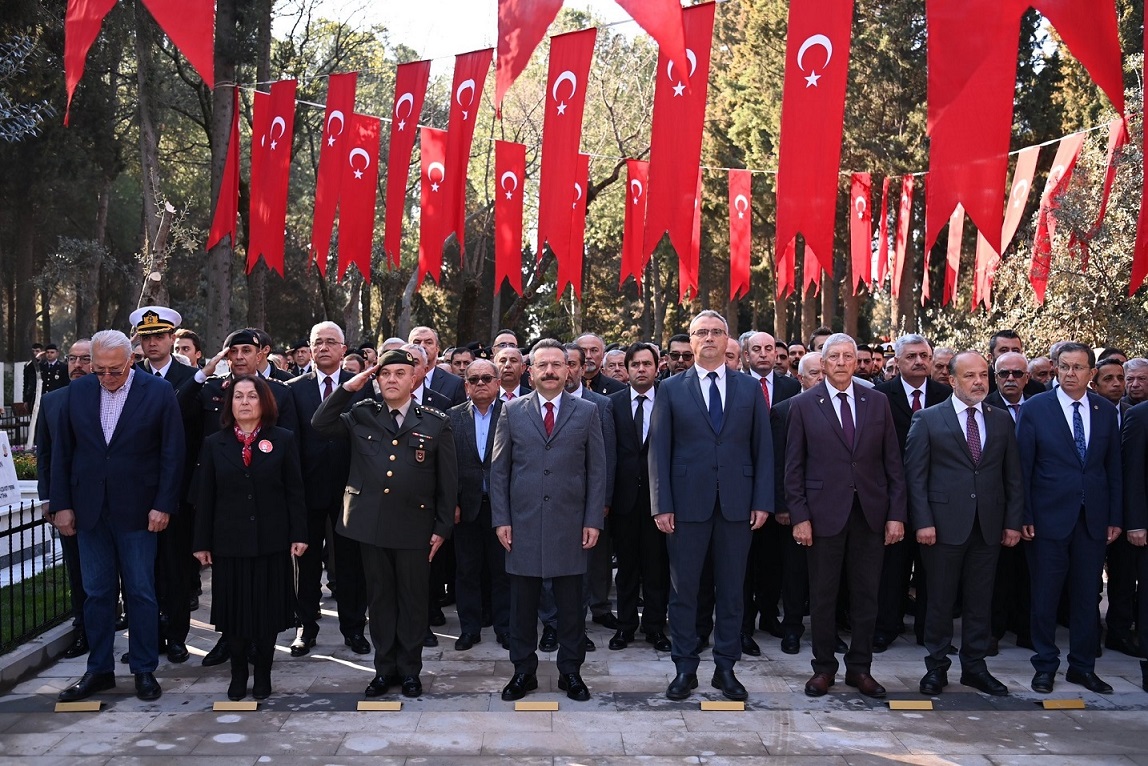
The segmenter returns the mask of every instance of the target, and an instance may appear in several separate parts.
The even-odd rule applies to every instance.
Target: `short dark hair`
[[[229,386],[224,390],[224,397],[220,413],[220,422],[224,429],[232,428],[235,424],[234,416],[232,411],[234,395],[237,385],[243,382],[252,382],[260,402],[261,412],[260,428],[267,428],[275,425],[278,417],[278,409],[276,401],[269,384],[259,375],[242,375],[232,379]]]
[[[679,342],[690,343],[690,335],[683,333],[679,333],[670,337],[668,344]]]
[[[779,339],[775,339],[775,350],[778,348],[782,348],[788,350],[788,344],[783,340]]]
[[[631,361],[635,354],[644,351],[648,351],[653,354],[654,363],[656,368],[660,360],[660,353],[656,346],[650,343],[639,341],[632,344],[625,349],[624,365],[628,368]]]
[[[872,347],[866,344],[858,344],[857,348],[857,352],[861,352],[863,351],[868,352],[872,354],[873,352]]]
[[[1123,372],[1123,363],[1118,359],[1113,356],[1103,357],[1097,360],[1094,367],[1099,371],[1102,367],[1115,365],[1120,367]]]
[[[584,365],[586,361],[586,356],[584,351],[574,342],[564,344],[564,347],[568,353],[567,355],[568,361],[570,352],[576,352],[579,357],[579,364]]]
[[[513,335],[517,343],[518,338],[517,334],[514,330],[507,328],[501,328],[494,334],[494,338],[496,338],[500,335],[507,334]]]
[[[1022,341],[1020,336],[1014,329],[1003,329],[997,331],[990,336],[989,343],[989,351],[991,356],[994,352],[998,340],[1002,338],[1013,340]]]
[[[1115,355],[1119,355],[1127,357],[1127,353],[1123,349],[1112,347],[1105,347],[1100,353],[1098,357],[1098,362]]]
[[[461,353],[466,353],[471,355],[472,359],[476,358],[475,351],[466,346],[459,346],[451,349],[448,356],[451,361],[453,361],[456,354]]]
[[[198,352],[202,353],[203,349],[203,345],[201,337],[195,331],[185,328],[177,328],[173,334],[173,338],[180,339],[185,338],[190,341]]]
[[[543,338],[535,343],[530,352],[531,356],[538,351],[544,349],[556,349],[562,351],[564,357],[568,362],[569,354],[565,345],[558,341],[552,338]]]
[[[1096,361],[1095,354],[1092,348],[1086,344],[1074,341],[1068,341],[1063,343],[1060,348],[1057,355],[1058,361],[1061,356],[1066,353],[1086,352],[1088,360],[1088,366],[1093,369],[1096,365]]]
[[[833,335],[834,331],[829,326],[822,325],[813,331],[809,338],[809,342],[806,348],[811,348],[814,344],[814,339],[822,336],[827,337]]]

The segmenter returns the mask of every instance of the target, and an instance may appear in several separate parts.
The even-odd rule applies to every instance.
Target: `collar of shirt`
[[[1079,401],[1083,405],[1082,409],[1087,409],[1087,392],[1083,393],[1079,400],[1074,400],[1065,393],[1062,387],[1057,386],[1055,390],[1061,407],[1070,413],[1072,409],[1072,405],[1075,401]]]
[[[315,371],[316,381],[321,395],[322,395],[324,384],[327,378],[330,378],[332,382],[332,390],[340,386],[340,378],[339,369],[329,374],[324,373],[316,369]]]
[[[437,368],[432,364],[428,370],[424,380],[424,387],[430,389],[434,374],[437,372]]]
[[[548,402],[553,404],[554,416],[557,417],[560,407],[560,401],[562,397],[562,393],[561,392],[552,399],[548,399],[540,393],[538,397],[539,410],[544,416],[545,404]]]
[[[840,393],[845,393],[851,402],[855,401],[855,393],[854,384],[851,380],[847,388],[842,391],[838,389],[826,381],[825,385],[832,400],[839,401],[837,395]]]
[[[272,379],[273,375],[273,366],[269,363],[264,370],[259,373],[262,378],[266,379]]]
[[[384,403],[387,408],[388,414],[391,409],[397,409],[400,415],[400,422],[405,422],[408,413],[413,404],[413,399],[408,398],[404,404],[396,408],[392,408]]]
[[[574,391],[567,391],[570,395],[576,398],[583,398],[583,392],[584,386],[580,380],[578,386]]]
[[[717,369],[712,371],[717,373],[717,380],[720,384],[724,384],[726,373],[729,370],[723,362]],[[711,371],[699,365],[695,364],[694,366],[700,381],[708,381],[708,376]]]
[[[165,378],[168,370],[171,366],[174,360],[173,358],[169,356],[168,363],[161,368],[156,367],[149,362],[148,366],[151,370],[153,375],[157,374]]]
[[[655,396],[655,387],[651,386],[644,394],[639,394],[631,385],[630,390],[630,397],[632,403],[637,400],[638,395],[644,395],[649,403],[653,403]]]
[[[425,381],[422,385],[412,391],[412,397],[416,398],[420,404],[424,404],[425,400],[427,387]]]
[[[955,395],[950,397],[951,402],[955,412],[958,414],[962,414],[968,409],[969,405],[960,400]],[[972,406],[974,409],[983,416],[982,402]]]
[[[921,404],[922,408],[926,406],[925,400],[926,394],[927,379],[920,384],[920,386],[915,388],[906,382],[905,378],[898,376],[905,391],[907,399],[911,407],[912,404],[914,391],[920,391],[921,397]]]
[[[515,388],[509,391],[501,387],[499,397],[505,401],[507,400],[507,396],[511,394],[516,398],[522,395],[521,392],[521,385],[513,387]]]

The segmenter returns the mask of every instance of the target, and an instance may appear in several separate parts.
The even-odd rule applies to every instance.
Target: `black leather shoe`
[[[175,663],[182,663],[188,660],[189,656],[189,652],[186,646],[183,642],[173,641],[169,641],[167,649],[167,657],[170,662]]]
[[[947,671],[939,669],[934,669],[928,671],[922,678],[919,683],[919,687],[920,693],[929,696],[939,695],[948,684]],[[965,680],[962,676],[962,684]]]
[[[462,633],[456,641],[454,646],[457,651],[466,651],[471,649],[476,644],[481,642],[481,634],[474,634]]]
[[[766,618],[764,615],[759,619],[759,628],[768,633],[773,637],[778,638],[784,637],[784,630],[779,620],[775,617]]]
[[[431,610],[429,617],[429,625],[433,627],[439,627],[446,624],[446,618],[441,608],[435,607]]]
[[[616,630],[618,626],[618,621],[614,614],[608,612],[606,614],[595,616],[591,619],[594,623],[599,624],[607,628],[607,629]]]
[[[780,647],[782,652],[791,655],[799,653],[800,649],[800,639],[798,635],[788,634],[782,638]]]
[[[310,649],[316,645],[316,635],[312,634],[305,628],[299,628],[296,637],[290,646],[289,652],[292,657],[298,657],[307,655]]]
[[[740,637],[741,649],[742,653],[751,656],[761,656],[761,649],[754,639],[749,635],[741,632]]]
[[[1138,642],[1135,638],[1124,633],[1110,630],[1106,636],[1104,642],[1104,647],[1111,650],[1118,651],[1129,656],[1140,658],[1142,656]]]
[[[149,672],[135,673],[135,683],[136,695],[140,700],[147,701],[151,701],[157,699],[161,696],[162,692],[161,688],[153,673]]]
[[[609,650],[624,650],[635,638],[633,633],[619,629],[609,641],[608,646]]]
[[[652,632],[646,634],[645,641],[654,647],[656,651],[665,652],[671,651],[672,647],[671,641],[661,630]]]
[[[534,674],[516,673],[504,688],[501,693],[501,699],[505,701],[514,701],[522,699],[527,693],[538,688],[537,678]]]
[[[369,642],[362,633],[358,633],[345,636],[344,641],[345,645],[351,648],[352,652],[359,654],[367,654],[371,652],[371,646]]]
[[[849,648],[848,644],[839,636],[837,636],[834,650],[836,654],[844,654],[848,652]]]
[[[58,696],[58,701],[69,702],[83,700],[96,693],[114,688],[116,684],[114,673],[89,673],[84,674],[77,683],[64,689]]]
[[[1053,692],[1055,680],[1055,672],[1037,671],[1034,675],[1031,684],[1031,688],[1036,692],[1045,694]]]
[[[716,669],[711,682],[713,688],[719,689],[726,698],[735,701],[745,701],[748,697],[748,693],[744,686],[737,679],[732,669]]]
[[[381,696],[387,693],[392,685],[396,683],[397,679],[392,676],[382,675],[378,675],[369,683],[364,692],[365,696],[369,698]]]
[[[438,646],[439,642],[436,634],[432,631],[429,628],[423,640],[423,646],[429,648]]]
[[[1008,696],[1008,688],[986,670],[978,673],[962,673],[960,680],[961,685],[969,686],[992,696]]]
[[[592,652],[596,651],[596,646],[592,640],[588,636],[584,634],[583,641],[583,648],[585,652]]]
[[[403,696],[411,698],[416,698],[422,695],[423,689],[421,682],[418,676],[406,676],[402,682],[401,689]]]
[[[678,673],[668,686],[666,693],[666,698],[677,701],[688,699],[692,690],[698,687],[698,681],[695,673]]]
[[[510,640],[508,634],[496,634],[496,640],[499,644],[504,650],[509,650],[510,646]]]
[[[695,651],[696,654],[699,654],[710,646],[709,634],[703,636],[699,636],[697,644]]]
[[[1088,690],[1095,693],[1106,694],[1111,694],[1113,690],[1112,686],[1097,676],[1095,672],[1089,671],[1081,671],[1074,668],[1069,668],[1066,673],[1065,677],[1068,682],[1084,686]]]
[[[72,644],[62,653],[62,657],[69,659],[79,657],[89,652],[89,646],[86,636],[82,630],[79,630]]]
[[[115,623],[115,631],[122,631],[128,629],[128,618],[126,613],[117,616]]]
[[[874,636],[872,644],[872,651],[875,653],[882,653],[887,650],[891,642],[891,640],[886,636],[878,634]]]
[[[576,701],[587,701],[591,698],[588,688],[578,673],[566,673],[559,676],[558,685],[559,689],[566,692],[569,699]]]
[[[558,646],[558,641],[556,629],[544,626],[542,634],[538,646],[539,651],[546,652],[552,652],[557,650]]]
[[[190,612],[193,612],[199,609],[200,603],[198,595],[193,595],[189,597],[188,606]]]
[[[227,641],[221,637],[217,643],[202,660],[201,664],[206,667],[214,666],[222,664],[230,660],[230,651]]]

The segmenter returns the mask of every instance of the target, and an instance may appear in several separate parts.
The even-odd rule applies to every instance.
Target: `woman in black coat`
[[[255,651],[253,698],[266,699],[271,693],[270,675],[276,635],[294,625],[295,585],[293,556],[301,556],[307,547],[305,501],[297,446],[293,432],[274,426],[278,415],[276,401],[266,381],[256,376],[240,376],[225,389],[221,415],[222,429],[204,440],[196,473],[199,488],[193,554],[204,565],[213,566],[211,621],[229,643],[232,675],[227,697],[240,701],[247,693],[249,648]]]

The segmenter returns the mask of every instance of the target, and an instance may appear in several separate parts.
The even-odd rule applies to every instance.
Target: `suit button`
[[[857,463],[852,461],[851,466],[855,468],[857,465]]]
[[[546,450],[550,450],[551,449],[551,445],[547,444],[545,447]]]
[[[548,502],[549,500],[549,496],[544,496],[544,501]]]
[[[250,519],[250,521],[255,521],[255,516],[251,516]]]
[[[393,477],[393,472],[388,470],[386,474],[387,477]]]
[[[976,494],[975,493],[971,493],[970,496],[970,498],[974,499],[976,498]]]
[[[384,494],[389,494],[390,492],[390,488],[384,488]]]
[[[253,496],[249,494],[247,497],[248,500],[254,499],[251,497]]]
[[[396,460],[396,456],[392,454],[392,455],[389,456],[389,460],[391,461],[395,461]]]
[[[398,440],[393,440],[392,443],[393,446],[398,446],[399,443]]]
[[[548,470],[544,470],[544,475],[548,475],[550,474],[550,470],[546,469]]]

